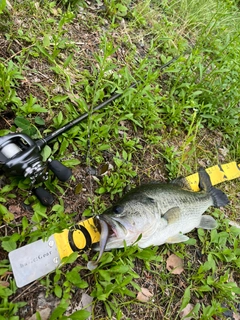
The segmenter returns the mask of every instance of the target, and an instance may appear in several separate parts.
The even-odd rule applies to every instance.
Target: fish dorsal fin
[[[187,241],[190,238],[185,235],[179,233],[179,234],[176,235],[168,238],[166,241],[166,243],[178,243]]]
[[[200,224],[199,224],[198,228],[207,229],[213,229],[217,227],[217,223],[214,218],[208,215],[203,215],[201,218]]]
[[[177,222],[180,218],[180,213],[181,215],[180,208],[178,207],[174,207],[170,209],[163,215],[163,218],[167,220],[169,225],[170,224]]]
[[[180,177],[175,179],[169,182],[172,184],[180,187],[183,189],[190,191],[192,191],[192,189],[187,180],[183,177]]]
[[[199,177],[199,188],[202,190],[206,191],[210,191],[212,187],[212,185],[209,174],[206,171],[203,167],[200,167],[198,171]]]

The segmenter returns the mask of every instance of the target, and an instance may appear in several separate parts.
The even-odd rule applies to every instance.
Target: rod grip
[[[49,161],[48,165],[49,169],[53,172],[60,181],[65,182],[71,177],[72,173],[71,169],[65,166],[57,160],[51,160],[53,161]]]

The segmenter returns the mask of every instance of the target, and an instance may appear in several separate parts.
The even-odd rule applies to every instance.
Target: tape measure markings
[[[73,252],[77,252],[81,250],[85,250],[91,247],[92,243],[92,240],[90,235],[88,231],[83,225],[79,224],[72,227],[70,229],[68,233],[68,241],[71,248]],[[74,233],[78,230],[83,233],[83,234],[85,238],[85,246],[83,243],[82,247],[79,248],[74,240]],[[77,232],[77,236],[80,237],[79,232]]]
[[[211,180],[212,185],[216,185],[225,181],[231,180],[240,177],[240,163],[238,166],[236,162],[232,162],[226,164],[220,165],[216,165],[206,169],[206,171],[209,175]],[[195,173],[185,178],[190,187],[193,191],[198,191],[200,190],[199,185],[199,177],[198,173]]]
[[[73,226],[69,229],[64,229],[63,232],[54,234],[55,241],[58,249],[59,253],[61,259],[69,255],[74,252],[84,250],[92,246],[92,244],[100,241],[100,233],[97,228],[92,217],[86,220],[78,223],[78,224]]]

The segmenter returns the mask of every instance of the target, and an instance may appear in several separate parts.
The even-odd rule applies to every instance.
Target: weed
[[[127,0],[122,1],[114,0],[104,0],[104,4],[106,8],[106,12],[108,16],[110,16],[113,20],[114,23],[116,18],[117,19],[118,19],[127,15],[128,11],[128,6],[130,5],[131,1]]]
[[[19,97],[17,97],[15,89],[19,79],[20,80],[24,78],[23,77],[20,71],[16,65],[10,60],[7,64],[7,68],[4,64],[0,62],[0,87],[1,107],[0,105],[1,110],[6,110],[7,106],[10,105],[17,106],[21,105],[21,101]]]

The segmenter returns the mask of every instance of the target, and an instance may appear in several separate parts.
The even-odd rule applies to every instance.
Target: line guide
[[[100,238],[100,233],[94,221],[94,218],[90,218],[80,222],[69,229],[65,229],[60,233],[55,233],[46,241],[40,240],[24,246],[10,252],[9,257],[16,283],[19,288],[24,286],[53,271],[60,265],[62,259],[74,252],[80,252],[89,248],[95,243],[99,242]],[[210,177],[213,186],[222,182],[234,179],[240,177],[240,165],[235,162],[231,162],[223,165],[216,165],[206,169],[206,170]],[[194,191],[199,191],[199,176],[197,172],[185,178],[190,188]]]

